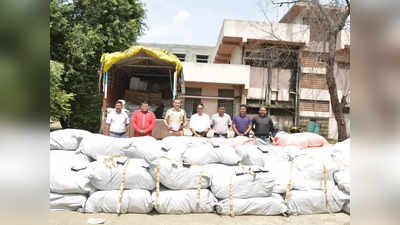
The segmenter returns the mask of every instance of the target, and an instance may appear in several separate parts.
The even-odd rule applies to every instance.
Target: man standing
[[[219,106],[218,109],[218,113],[212,115],[211,121],[211,125],[213,129],[214,133],[214,137],[221,137],[221,136],[226,138],[227,136],[228,130],[230,127],[232,123],[231,118],[229,115],[225,113],[225,107],[223,106]]]
[[[134,135],[135,137],[142,136],[152,136],[152,131],[155,127],[156,126],[156,122],[154,113],[148,110],[149,107],[147,102],[142,102],[140,110],[137,110],[132,114],[131,119],[131,123],[134,130]]]
[[[234,117],[233,122],[233,129],[237,137],[238,136],[249,136],[249,133],[252,127],[252,123],[250,118],[251,117],[247,116],[247,106],[243,104],[241,105],[240,106],[240,110],[239,114]]]
[[[271,118],[266,115],[267,113],[266,107],[260,107],[259,110],[259,115],[255,116],[252,121],[254,129],[253,127],[253,129],[256,137],[266,140],[272,135],[274,131],[273,122]]]
[[[197,107],[197,113],[191,116],[190,121],[190,128],[193,134],[192,136],[201,137],[206,137],[208,132],[210,128],[210,120],[208,115],[203,113],[204,107],[204,106],[201,102]]]
[[[179,99],[175,99],[173,103],[173,108],[169,109],[166,113],[164,120],[164,125],[168,128],[168,132],[170,136],[182,136],[183,134],[183,129],[187,124],[187,120],[186,113],[183,109],[179,108],[181,107],[181,102]]]
[[[113,111],[107,115],[107,117],[104,132],[105,135],[118,138],[125,138],[127,132],[127,136],[130,137],[129,126],[129,119],[128,115],[124,112],[122,110],[122,102],[118,100],[115,104],[115,111]]]

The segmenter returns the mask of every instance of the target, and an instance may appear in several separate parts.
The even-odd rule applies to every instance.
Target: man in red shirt
[[[131,125],[134,130],[134,137],[143,136],[152,136],[152,130],[155,128],[156,124],[156,118],[153,112],[149,111],[148,108],[149,107],[147,102],[143,102],[141,105],[141,109],[134,112],[131,117]]]

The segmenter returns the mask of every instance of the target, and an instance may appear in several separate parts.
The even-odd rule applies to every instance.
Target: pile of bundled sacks
[[[54,210],[76,210],[87,213],[105,212],[110,213],[148,213],[154,210],[158,213],[167,214],[202,213],[214,212],[224,215],[297,215],[323,213],[349,212],[350,204],[350,140],[331,145],[322,137],[313,133],[290,134],[281,132],[277,134],[273,144],[266,143],[262,140],[244,137],[229,138],[167,137],[159,141],[151,137],[140,137],[120,139],[75,129],[56,130],[50,134],[50,208]]]

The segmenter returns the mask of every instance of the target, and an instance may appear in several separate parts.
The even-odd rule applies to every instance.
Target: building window
[[[223,106],[225,107],[225,113],[231,116],[232,119],[233,117],[233,100],[218,100],[217,105],[218,103],[218,107]]]
[[[184,62],[186,57],[186,54],[181,54],[175,53],[175,54],[181,62]]]
[[[218,97],[232,97],[233,99],[234,95],[234,90],[232,89],[218,89]]]
[[[201,99],[199,98],[193,98],[187,97],[189,98],[185,98],[184,107],[185,110],[187,114],[188,119],[189,118],[194,114],[197,112],[197,105],[201,103]],[[191,96],[201,96],[201,88],[186,88],[185,91],[186,95]]]
[[[197,105],[201,103],[201,99],[195,98],[185,98],[184,104],[184,108],[188,118],[189,118],[194,114],[197,112]]]
[[[233,117],[233,100],[225,100],[219,99],[217,103],[219,108],[219,106],[224,106],[225,108],[225,113]],[[218,97],[229,97],[233,98],[234,96],[234,90],[232,89],[218,89]]]
[[[309,100],[301,100],[300,103],[300,111],[304,111],[319,112],[329,112],[329,108],[330,102],[328,101]]]
[[[199,63],[208,63],[208,55],[196,55],[196,62]]]
[[[201,88],[186,88],[185,91],[186,95],[193,96],[201,96]]]

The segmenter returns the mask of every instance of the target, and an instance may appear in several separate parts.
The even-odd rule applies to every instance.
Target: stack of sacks
[[[287,214],[294,215],[337,212],[348,209],[350,204],[349,167],[349,146],[346,142],[330,145],[312,135],[305,134],[301,138],[291,137],[287,145],[272,145],[259,140],[246,137],[227,138],[167,137],[159,141],[151,137],[142,137],[121,139],[83,132],[71,135],[69,130],[64,134],[53,135],[59,146],[78,149],[77,153],[70,151],[73,163],[69,163],[62,171],[70,173],[69,180],[76,179],[73,183],[77,186],[58,188],[56,176],[51,176],[51,206],[58,204],[58,208],[75,210],[84,207],[84,212],[137,213],[147,213],[154,209],[159,213],[174,214],[216,212],[223,215],[272,215]],[[53,157],[52,161],[56,164],[62,159],[61,152],[59,157]],[[69,141],[68,143],[56,139],[57,135]],[[317,138],[323,144],[319,147],[314,143]],[[54,165],[53,173],[60,170]],[[90,197],[86,200],[88,193]]]
[[[249,167],[247,166],[240,166],[234,167],[224,166],[225,168],[218,166],[212,166],[210,165],[208,169],[214,167],[212,176],[211,189],[217,198],[222,200],[216,205],[217,213],[225,215],[277,215],[285,213],[288,210],[284,203],[282,196],[278,194],[271,194],[274,186],[274,180],[270,173],[256,166]]]
[[[49,208],[52,210],[77,210],[83,208],[87,199],[88,194],[95,191],[95,188],[91,185],[87,176],[87,167],[90,162],[90,158],[85,155],[75,152],[83,138],[92,134],[84,130],[70,129],[69,129],[55,131],[50,133],[50,148],[49,157],[50,161],[49,182],[50,186],[49,203]]]
[[[147,169],[149,165],[142,159],[130,159],[126,157],[111,157],[97,155],[97,161],[90,164],[88,177],[92,185],[99,190],[91,195],[87,201],[85,208],[85,212],[90,213],[106,212],[115,213],[149,213],[152,209],[151,196],[150,191],[155,188],[155,182],[151,175],[148,173]],[[125,191],[120,192],[121,188]],[[122,195],[121,202],[120,200],[121,194]]]
[[[155,160],[150,163],[150,172],[152,175],[159,183],[158,187],[152,196],[154,206],[156,211],[160,213],[174,214],[195,213],[208,213],[214,211],[214,207],[217,201],[213,194],[207,189],[211,183],[211,179],[203,167],[199,165],[191,165],[185,166],[182,164],[182,160],[174,161],[166,157],[162,157]],[[165,188],[159,188],[161,183]]]
[[[275,180],[275,186],[273,192],[284,194],[289,209],[288,213],[294,215],[321,213],[331,213],[340,212],[350,197],[338,189],[335,183],[334,175],[338,172],[339,168],[333,157],[332,146],[327,145],[319,148],[308,148],[302,149],[297,146],[285,146],[277,151],[270,151],[264,158],[265,167],[272,173]]]

